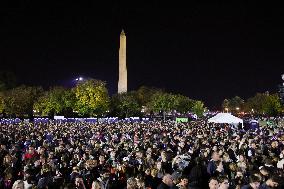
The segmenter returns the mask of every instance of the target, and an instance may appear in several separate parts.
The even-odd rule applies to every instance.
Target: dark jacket
[[[158,188],[156,189],[170,189],[170,187],[163,182],[158,186]]]
[[[216,163],[212,160],[210,161],[209,162],[207,168],[207,173],[211,176],[215,173],[217,168]]]
[[[254,189],[249,185],[251,184],[249,184],[242,186],[241,189]]]
[[[148,187],[155,189],[158,187],[161,182],[162,182],[160,178],[154,177],[155,178],[151,177],[146,177],[145,182],[145,186]]]

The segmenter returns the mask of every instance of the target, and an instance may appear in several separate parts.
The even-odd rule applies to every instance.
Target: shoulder
[[[240,188],[242,189],[251,189],[250,185],[248,184],[249,185],[245,185]]]
[[[262,183],[264,184],[260,185],[259,189],[269,189],[269,187],[265,184],[267,183]]]
[[[166,189],[166,185],[162,182],[157,188],[158,189]]]

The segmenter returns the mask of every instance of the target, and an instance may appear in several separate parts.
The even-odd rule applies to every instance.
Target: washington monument
[[[119,57],[119,72],[118,89],[118,93],[128,92],[127,91],[127,74],[126,57],[126,36],[124,32],[124,30],[123,29],[120,35],[120,40]]]

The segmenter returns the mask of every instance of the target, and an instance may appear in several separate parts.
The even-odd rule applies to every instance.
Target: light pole
[[[278,85],[278,93],[280,97],[281,103],[284,104],[284,74],[282,74],[281,77],[283,81],[282,85],[280,85],[282,84]]]
[[[240,108],[238,107],[236,107],[237,115],[239,112]]]

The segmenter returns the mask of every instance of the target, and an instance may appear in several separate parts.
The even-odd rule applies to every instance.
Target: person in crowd
[[[172,187],[173,183],[173,179],[171,175],[170,174],[166,174],[163,176],[162,183],[156,188],[159,189],[170,189]]]
[[[280,182],[280,178],[276,175],[272,175],[267,179],[266,183],[265,181],[262,185],[261,184],[259,188],[262,189],[268,189],[277,188],[279,186]]]
[[[218,189],[219,185],[218,181],[216,177],[212,177],[209,179],[209,183],[208,186],[209,184],[209,189]]]
[[[103,189],[99,182],[98,181],[94,181],[93,180],[91,189]]]
[[[189,185],[188,187],[189,180],[188,182],[188,177],[186,175],[182,175],[179,179],[180,180],[178,184],[176,184],[176,188],[179,189],[188,189]]]
[[[218,176],[218,181],[219,185],[218,189],[228,189],[229,187],[229,181],[227,177],[225,176],[220,176],[219,178]]]
[[[76,189],[86,189],[83,179],[81,176],[77,176],[75,179],[75,185]]]
[[[162,181],[163,180],[157,177],[158,170],[154,168],[152,169],[151,170],[151,176],[149,182],[149,187],[152,188],[157,188],[158,186]]]
[[[127,185],[126,189],[137,189],[138,188],[137,181],[134,177],[130,177],[127,181]]]
[[[12,188],[13,189],[25,189],[24,184],[25,183],[21,180],[16,180],[13,185]]]
[[[248,182],[245,176],[243,170],[242,172],[242,168],[241,170],[240,168],[236,170],[236,174],[234,178],[235,179],[231,179],[231,186],[232,188],[236,188],[238,189],[240,188],[244,185],[248,183]]]
[[[207,188],[209,182],[209,188],[228,188],[227,180],[230,188],[257,187],[255,175],[261,180],[259,188],[282,188],[284,179],[283,173],[284,135],[283,127],[280,120],[275,126],[260,125],[256,130],[247,129],[247,131],[225,124],[208,123],[205,118],[187,123],[177,123],[170,121],[127,122],[121,121],[112,123],[106,122],[97,123],[85,122],[75,122],[49,120],[45,122],[14,122],[0,119],[0,188],[11,189],[14,184],[23,181],[25,188],[83,188],[99,188],[118,189],[127,187],[129,178],[134,178],[136,183],[135,187],[156,189],[157,188],[169,188],[171,185],[190,188]],[[188,185],[185,179],[181,181],[182,177],[188,178]],[[218,182],[213,177],[220,178]]]
[[[219,167],[219,171],[217,172],[222,172],[222,166],[219,164],[221,164],[220,157],[219,153],[217,151],[213,151],[212,156],[211,155],[212,159],[209,162],[207,168],[207,173],[211,176],[213,176],[216,172],[218,165]]]
[[[251,175],[249,179],[249,184],[242,186],[241,189],[258,189],[260,185],[261,179],[259,176],[255,175]]]

